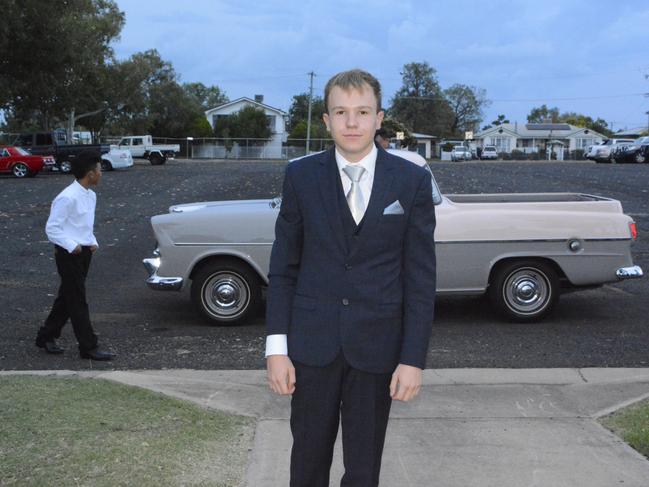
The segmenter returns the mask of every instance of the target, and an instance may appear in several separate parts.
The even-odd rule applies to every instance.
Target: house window
[[[276,120],[276,116],[272,115],[266,115],[267,123],[269,129],[274,133],[276,132],[275,127]]]
[[[594,145],[594,138],[592,137],[587,137],[585,138],[577,138],[576,141],[576,149],[587,149],[589,146]]]
[[[217,115],[213,115],[212,122],[213,120],[213,127],[216,128],[218,127],[220,121],[224,120],[225,119],[230,115],[228,114],[215,114]]]
[[[510,147],[511,139],[508,137],[492,137],[492,144],[490,145],[494,145],[499,153],[502,152],[510,152]]]

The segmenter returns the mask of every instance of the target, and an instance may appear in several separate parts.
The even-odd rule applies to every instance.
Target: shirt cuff
[[[275,334],[273,335],[268,335],[266,341],[266,348],[265,357],[272,355],[288,355],[287,344],[287,334]]]

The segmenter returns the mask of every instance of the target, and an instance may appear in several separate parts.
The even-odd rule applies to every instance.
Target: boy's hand
[[[289,357],[285,355],[271,355],[267,357],[267,378],[270,389],[276,393],[282,395],[287,395],[292,394],[295,390],[295,384],[296,380],[295,369]]]

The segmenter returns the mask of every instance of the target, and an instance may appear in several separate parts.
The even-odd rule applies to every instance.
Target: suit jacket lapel
[[[319,186],[322,199],[322,205],[334,237],[337,241],[342,252],[346,254],[347,250],[339,203],[338,186],[336,178],[339,178],[337,164],[335,158],[335,147],[327,151],[326,155],[320,163],[318,178]]]
[[[361,248],[367,239],[375,236],[375,232],[383,212],[386,195],[390,188],[394,178],[392,172],[393,166],[390,160],[386,157],[387,153],[383,150],[379,148],[376,162],[374,178],[370,199],[364,217],[363,227],[360,232],[357,242],[351,250],[350,258]]]

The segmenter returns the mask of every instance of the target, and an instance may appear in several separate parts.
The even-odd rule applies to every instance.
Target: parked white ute
[[[153,144],[152,135],[143,135],[139,136],[123,136],[116,148],[124,150],[129,150],[133,158],[141,158],[149,160],[152,165],[160,165],[165,163],[167,159],[173,159],[180,150],[179,144],[168,144],[164,145],[158,144]]]
[[[130,151],[121,149],[111,148],[109,152],[101,154],[101,165],[103,171],[110,171],[114,169],[121,169],[131,167],[133,166],[133,158]]]

